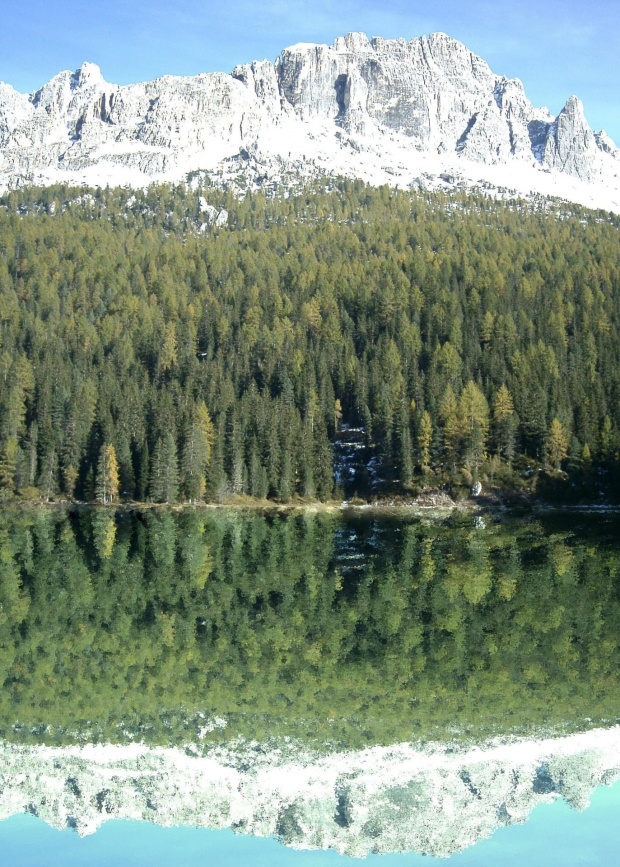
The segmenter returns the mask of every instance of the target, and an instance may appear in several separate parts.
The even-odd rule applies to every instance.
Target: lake
[[[141,511],[39,508],[0,512],[0,848],[20,867],[47,853],[47,863],[132,864],[154,864],[183,863],[320,865],[345,863],[352,857],[405,865],[421,863],[422,856],[450,857],[455,864],[519,863],[543,846],[565,854],[561,864],[605,863],[616,844],[620,771],[620,518],[612,513],[487,516],[482,522],[459,512],[444,521],[363,513],[285,515],[227,510]]]

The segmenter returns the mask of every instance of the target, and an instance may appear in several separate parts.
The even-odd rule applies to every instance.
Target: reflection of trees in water
[[[72,516],[39,510],[2,515],[0,529],[0,728],[3,737],[40,738],[40,726],[49,726],[45,739],[70,738],[77,729],[97,730],[102,738],[122,739],[121,729],[138,729],[147,740],[166,742],[194,737],[196,713],[228,717],[228,733],[258,737],[290,734],[352,745],[434,736],[448,730],[520,729],[534,725],[583,724],[584,718],[614,718],[620,691],[617,680],[620,609],[617,582],[620,547],[593,532],[583,536],[546,532],[539,523],[513,523],[483,531],[470,526],[367,521],[315,516],[282,519],[241,513],[165,512],[118,516],[88,511]],[[218,728],[206,737],[221,740]]]

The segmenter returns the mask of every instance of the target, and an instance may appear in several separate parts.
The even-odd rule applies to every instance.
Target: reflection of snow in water
[[[209,749],[204,756],[196,755],[192,744],[184,750],[147,747],[143,744],[46,747],[0,742],[2,781],[0,792],[0,820],[27,810],[57,828],[73,827],[81,834],[93,833],[107,819],[147,820],[162,825],[187,825],[215,828],[233,827],[237,832],[262,836],[278,835],[284,843],[299,849],[328,848],[359,857],[372,853],[416,851],[445,857],[491,835],[497,827],[525,821],[534,807],[562,796],[577,811],[587,807],[591,793],[600,785],[612,785],[620,776],[620,726],[562,737],[533,739],[500,739],[471,747],[453,743],[421,745],[405,744],[321,755],[289,743],[240,742]]]
[[[338,528],[334,533],[333,562],[340,568],[360,568],[360,564],[366,564],[370,556],[381,548],[384,544],[382,537],[386,531],[375,521],[357,526],[346,524]]]

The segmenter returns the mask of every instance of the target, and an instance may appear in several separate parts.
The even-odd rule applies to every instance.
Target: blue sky
[[[22,91],[34,90],[61,69],[76,69],[86,59],[99,64],[107,81],[122,83],[150,79],[166,73],[187,74],[216,70],[230,71],[236,63],[265,58],[274,59],[282,48],[299,41],[328,42],[353,29],[372,35],[410,38],[440,30],[462,41],[487,60],[496,73],[522,78],[531,101],[557,112],[573,92],[584,101],[587,118],[595,129],[603,127],[620,144],[620,0],[431,0],[195,0],[13,0],[0,0],[0,78]]]
[[[525,824],[501,828],[491,837],[445,861],[414,854],[370,856],[365,860],[349,859],[330,851],[297,851],[285,848],[274,840],[233,834],[229,830],[219,831],[174,827],[164,828],[146,823],[112,821],[105,824],[92,836],[80,838],[74,832],[54,830],[28,814],[17,815],[0,823],[0,845],[6,864],[14,867],[84,867],[168,867],[181,863],[186,867],[231,867],[248,864],[254,867],[427,867],[434,864],[449,867],[552,867],[615,867],[617,863],[617,820],[620,803],[620,782],[611,788],[601,787],[593,793],[590,807],[578,814],[563,801],[537,806]]]

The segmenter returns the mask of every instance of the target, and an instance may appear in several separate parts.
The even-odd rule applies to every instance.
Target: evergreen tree
[[[324,425],[320,425],[315,428],[314,435],[314,457],[313,476],[316,489],[316,494],[320,500],[331,498],[334,487],[333,458],[333,452],[331,444],[327,435],[327,431]]]
[[[129,438],[123,433],[119,436],[118,441],[117,459],[118,461],[119,491],[123,498],[134,498],[135,494],[135,477],[131,447]]]
[[[11,437],[0,445],[0,499],[6,498],[12,494],[16,486],[16,472],[19,449],[17,437]]]
[[[26,441],[25,447],[27,470],[27,485],[34,486],[37,472],[38,440],[38,423],[35,421],[30,424]]]
[[[165,497],[163,477],[164,473],[163,468],[163,442],[160,436],[156,442],[152,455],[151,462],[151,469],[149,485],[149,497],[154,502],[163,502]]]
[[[476,384],[471,379],[464,388],[459,401],[459,410],[464,438],[466,460],[471,462],[476,470],[477,470],[484,454],[489,426],[489,411],[486,399]]]
[[[400,480],[402,485],[408,485],[412,482],[414,473],[413,458],[413,447],[411,435],[409,427],[408,418],[406,418],[400,430]]]
[[[135,447],[133,458],[134,466],[137,466],[136,496],[138,500],[142,502],[146,500],[150,482],[150,459],[148,445],[145,441],[142,445]]]
[[[249,475],[250,494],[254,497],[261,499],[266,499],[268,492],[268,483],[266,467],[261,462],[256,445],[255,443],[251,452]]]
[[[554,418],[550,426],[546,449],[547,459],[556,471],[560,471],[560,466],[562,462],[566,457],[568,453],[569,441],[566,431],[557,418]]]
[[[78,479],[78,470],[71,464],[63,467],[62,471],[63,483],[63,489],[69,498],[73,498],[75,493],[75,489]]]
[[[183,447],[181,463],[181,488],[188,501],[196,501],[204,496],[206,486],[207,454],[207,446],[203,427],[195,420],[190,423]]]
[[[310,421],[307,417],[303,426],[301,449],[302,492],[304,497],[314,497],[315,493],[314,472],[315,456],[314,451],[314,437]]]
[[[212,452],[216,437],[215,430],[212,420],[207,407],[204,401],[200,401],[196,409],[195,422],[201,431],[203,436],[204,458],[205,470],[210,466]]]
[[[602,427],[600,439],[600,449],[602,458],[607,461],[612,457],[613,447],[613,429],[610,417],[609,416],[605,416]]]
[[[278,490],[278,495],[281,500],[286,503],[290,500],[293,488],[293,477],[292,456],[289,448],[284,448]]]
[[[150,495],[154,502],[175,503],[178,497],[179,478],[176,442],[171,432],[167,432],[163,438],[158,438],[153,454],[151,474]]]
[[[567,467],[571,473],[576,474],[582,469],[582,455],[583,449],[578,439],[574,435],[570,437],[567,455]]]
[[[588,443],[585,443],[582,450],[581,459],[581,464],[584,471],[588,473],[591,468],[592,462],[592,457],[590,449]]]
[[[418,431],[418,449],[419,459],[423,472],[427,472],[430,467],[430,448],[433,436],[433,426],[430,414],[425,410],[420,420]]]
[[[504,383],[499,389],[496,395],[493,407],[493,416],[496,435],[497,447],[498,453],[507,459],[511,463],[514,456],[515,446],[515,423],[514,404],[511,395]]]
[[[52,448],[44,456],[41,465],[41,469],[38,481],[38,487],[42,497],[47,503],[58,494],[58,456],[56,450]]]
[[[450,465],[455,466],[459,452],[460,447],[461,427],[458,410],[458,403],[452,387],[448,385],[445,390],[440,404],[439,413],[439,418],[442,424],[444,445],[446,456]]]

